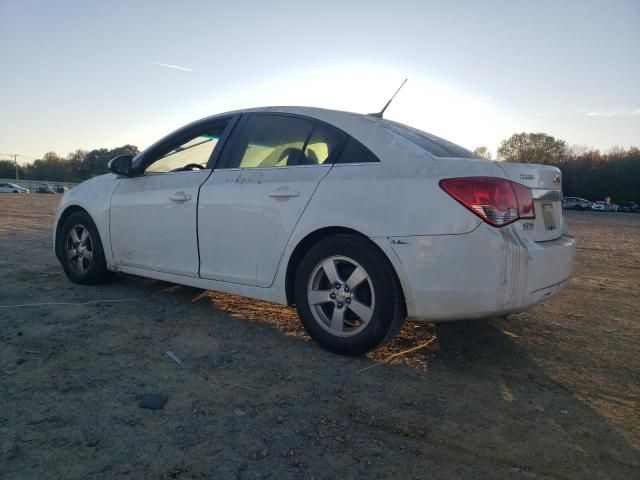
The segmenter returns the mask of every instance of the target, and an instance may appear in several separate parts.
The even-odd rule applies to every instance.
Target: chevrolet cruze
[[[489,161],[443,139],[377,116],[301,107],[281,107],[244,110],[217,115],[186,125],[135,156],[118,156],[108,164],[111,173],[88,180],[64,195],[57,213],[54,230],[54,250],[70,280],[82,284],[102,283],[115,271],[296,306],[304,329],[323,347],[341,354],[362,354],[392,338],[406,318],[434,322],[487,317],[523,311],[559,292],[572,273],[575,243],[563,220],[560,170],[550,166]]]

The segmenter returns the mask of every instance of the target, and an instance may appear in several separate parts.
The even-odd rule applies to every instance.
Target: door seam
[[[200,192],[202,187],[214,173],[214,169],[211,169],[210,173],[199,186],[197,191],[196,202],[196,241],[198,261],[197,278],[202,278],[200,274],[201,265],[200,252],[199,227],[199,202]]]

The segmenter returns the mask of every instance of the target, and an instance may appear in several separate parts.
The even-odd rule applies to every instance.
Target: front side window
[[[312,122],[303,119],[285,116],[269,115],[255,115],[248,118],[236,140],[226,163],[226,168],[259,168],[276,167],[309,164],[308,152],[302,152],[314,126]]]
[[[195,171],[205,169],[214,154],[221,138],[227,135],[226,131],[232,128],[235,121],[235,117],[224,117],[188,126],[172,134],[145,152],[137,165],[136,169],[143,170],[147,173],[163,173],[187,171]]]
[[[154,173],[161,173],[205,169],[222,132],[220,131],[213,131],[210,133],[199,135],[184,142],[162,155],[147,168],[145,172]]]

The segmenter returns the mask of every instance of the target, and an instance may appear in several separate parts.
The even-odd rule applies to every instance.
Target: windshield
[[[382,124],[387,128],[422,148],[435,157],[475,158],[480,158],[472,152],[462,147],[447,141],[441,138],[403,124],[383,119]]]

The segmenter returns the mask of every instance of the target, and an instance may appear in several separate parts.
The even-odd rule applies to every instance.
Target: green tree
[[[90,172],[85,167],[85,160],[89,152],[86,150],[78,149],[67,155],[67,176],[64,180],[71,182],[77,182],[89,177]]]
[[[29,179],[36,180],[63,181],[65,172],[67,167],[65,159],[54,152],[50,151],[45,154],[42,159],[35,160],[32,164],[28,165],[26,169],[26,174]]]
[[[15,165],[13,161],[9,160],[0,160],[0,178],[15,178]]]
[[[135,156],[139,151],[137,147],[132,145],[127,144],[110,150],[105,148],[97,149],[87,152],[83,160],[83,170],[84,178],[89,178],[93,176],[100,175],[108,172],[107,163],[114,157],[123,154],[130,154]]]
[[[107,164],[110,159],[121,154],[131,154],[135,156],[138,152],[138,147],[131,145],[125,145],[112,149],[101,148],[90,151],[79,149],[72,152],[65,158],[54,152],[47,152],[43,157],[24,167],[24,173],[21,178],[59,182],[80,182],[94,176],[100,175],[108,172]],[[15,175],[15,171],[8,177],[11,178]]]
[[[558,166],[562,161],[567,149],[565,141],[557,139],[544,133],[523,133],[513,134],[509,139],[503,140],[497,152],[499,158],[512,162],[526,163],[549,164]]]

